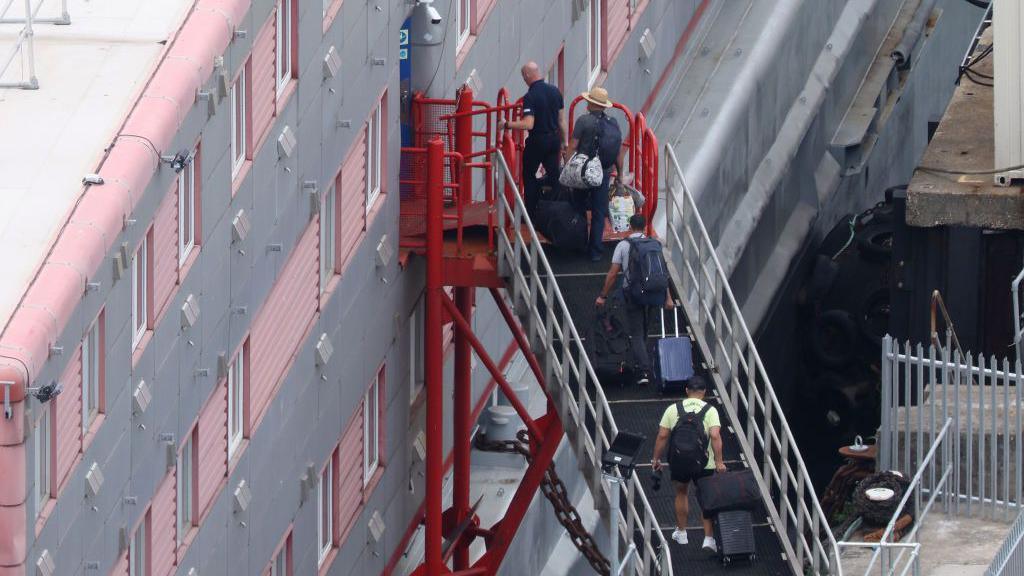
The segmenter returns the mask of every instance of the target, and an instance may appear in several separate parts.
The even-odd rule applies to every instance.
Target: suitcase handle
[[[680,336],[679,330],[678,309],[679,305],[677,302],[673,308],[675,338]],[[661,328],[661,337],[662,339],[666,338],[665,317],[665,312],[663,307],[659,308],[660,312]]]

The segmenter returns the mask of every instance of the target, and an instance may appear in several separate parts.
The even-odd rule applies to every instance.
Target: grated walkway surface
[[[648,498],[667,540],[675,527],[674,492],[669,483],[664,482],[659,491],[652,490],[650,461],[659,420],[665,408],[682,397],[680,392],[663,396],[656,386],[639,387],[631,382],[604,382],[604,389],[619,428],[644,434],[648,438],[643,447],[638,472]],[[781,545],[763,509],[754,512],[754,529],[757,549],[756,560],[752,563],[741,562],[723,566],[717,556],[703,552],[699,546],[704,535],[694,493],[690,490],[690,512],[687,524],[689,543],[685,547],[670,541],[674,573],[678,575],[700,574],[711,575],[790,576],[792,572],[783,555]],[[578,331],[583,335],[594,318],[594,300],[602,285],[614,245],[610,243],[606,245],[604,261],[593,263],[582,255],[545,246],[545,251]],[[743,467],[740,447],[724,410],[719,409],[722,418],[725,460],[730,468]],[[650,347],[661,335],[660,320],[655,316],[649,323]],[[699,350],[694,346],[694,362],[698,371],[703,372]],[[680,331],[685,331],[684,318],[680,316]],[[710,396],[709,401],[718,407],[718,399]]]

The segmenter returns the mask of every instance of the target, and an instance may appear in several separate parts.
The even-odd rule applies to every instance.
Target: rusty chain
[[[557,519],[566,530],[575,546],[599,575],[606,576],[610,575],[610,564],[600,551],[594,538],[585,528],[578,512],[571,502],[566,487],[557,474],[554,461],[549,464],[540,485],[542,492],[552,505]],[[476,448],[483,451],[513,453],[523,456],[530,464],[534,458],[529,448],[529,435],[527,430],[520,430],[517,435],[517,440],[495,441],[486,439],[484,434],[477,434],[474,443]]]

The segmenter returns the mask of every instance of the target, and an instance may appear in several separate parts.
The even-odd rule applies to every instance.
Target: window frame
[[[455,5],[455,19],[457,35],[456,48],[457,51],[461,50],[471,35],[472,29],[472,20],[473,6],[474,2],[471,0],[451,0]]]
[[[294,77],[294,57],[297,38],[293,31],[295,0],[277,0],[276,12],[275,76],[276,94],[280,96]],[[281,58],[283,52],[285,57]]]
[[[592,88],[596,82],[603,68],[602,45],[604,41],[602,27],[603,23],[601,13],[603,0],[588,0],[588,4],[587,39],[588,87]]]
[[[378,371],[368,389],[364,392],[363,405],[363,485],[364,489],[372,483],[374,476],[382,466],[381,400],[385,377],[385,367],[382,366]]]
[[[151,563],[150,510],[147,510],[142,519],[136,527],[131,537],[128,549],[128,572],[129,576],[146,576],[150,575]],[[141,562],[142,566],[138,567]]]
[[[198,236],[196,226],[198,222],[198,203],[199,197],[196,178],[196,166],[199,156],[199,147],[197,146],[191,153],[191,159],[178,176],[178,263],[179,269],[184,266],[193,249],[198,245]],[[188,222],[188,235],[184,233],[185,227],[184,222]],[[187,204],[183,199],[188,199]]]
[[[549,84],[557,87],[559,91],[564,93],[564,45],[560,47],[560,48],[545,77],[545,81]]]
[[[424,366],[425,354],[424,329],[425,307],[425,297],[421,296],[415,305],[409,317],[410,345],[409,349],[410,367],[409,375],[410,381],[410,405],[415,404],[425,385],[425,371]]]
[[[226,379],[227,407],[227,451],[229,463],[237,452],[245,436],[246,430],[246,393],[249,374],[248,357],[248,340],[247,338],[233,360],[229,365]],[[238,429],[233,430],[233,420]]]
[[[366,214],[369,215],[375,204],[382,194],[382,179],[383,145],[381,141],[382,133],[382,110],[386,93],[371,113],[366,123],[365,177],[366,187],[365,200]]]
[[[53,478],[53,471],[52,460],[54,452],[54,443],[52,404],[41,405],[41,412],[33,433],[35,440],[33,447],[34,453],[34,459],[33,478],[35,483],[34,494],[35,511],[36,519],[40,517],[44,508],[53,494],[52,484]]]
[[[292,541],[292,530],[290,527],[283,541],[280,543],[271,558],[267,568],[264,573],[264,576],[292,576],[293,570],[292,564],[293,560]]]
[[[102,309],[99,314],[83,336],[81,347],[82,392],[81,396],[82,436],[84,440],[97,416],[103,412],[102,408],[104,371],[104,313]]]
[[[334,520],[335,506],[333,484],[334,486],[334,452],[318,476],[317,491],[317,550],[318,568],[323,567],[334,546]],[[326,515],[326,533],[325,529],[325,513]]]
[[[189,533],[196,525],[196,517],[197,473],[195,465],[197,438],[196,427],[186,435],[179,451],[177,464],[175,469],[176,493],[176,510],[175,514],[176,534],[176,548],[179,548],[185,544]],[[183,506],[183,502],[188,504]]]
[[[332,278],[336,272],[337,262],[336,231],[337,215],[337,186],[332,184],[321,200],[319,219],[320,249],[319,253],[320,263],[320,295],[325,293]]]
[[[150,237],[152,230],[151,229],[143,237],[131,260],[130,267],[131,271],[132,307],[131,319],[132,323],[132,349],[137,350],[150,326],[151,318],[151,298],[149,292],[151,284],[151,274],[152,270],[150,254]]]
[[[251,137],[248,117],[249,111],[249,85],[248,71],[250,63],[248,59],[240,70],[229,90],[230,122],[231,133],[229,139],[229,148],[231,156],[232,175],[233,179],[238,176],[249,157],[249,144]]]

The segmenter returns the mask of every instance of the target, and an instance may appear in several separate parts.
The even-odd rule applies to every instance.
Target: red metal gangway
[[[521,118],[521,102],[512,102],[506,90],[499,91],[495,104],[473,100],[472,90],[463,88],[455,99],[431,99],[415,95],[411,112],[415,146],[402,149],[400,184],[401,201],[400,246],[405,255],[418,254],[426,257],[425,325],[426,433],[426,490],[422,519],[425,526],[425,561],[414,574],[495,574],[534,496],[543,481],[563,436],[563,424],[545,383],[545,375],[523,328],[499,289],[506,287],[496,264],[496,227],[509,228],[507,213],[500,223],[495,200],[514,198],[515,190],[522,190],[518,158],[524,145],[522,133],[498,129],[499,121]],[[479,358],[524,423],[529,440],[530,461],[528,467],[503,518],[489,528],[482,527],[469,498],[473,407],[471,372],[473,352]],[[533,419],[515,395],[502,372],[471,329],[474,298],[477,287],[487,287],[547,399],[547,414]],[[642,212],[651,219],[657,207],[658,145],[642,114],[634,114],[622,104],[615,104],[628,123],[626,170],[635,174],[634,186],[646,197]],[[453,447],[453,506],[442,511],[442,486],[445,473],[443,437],[444,369],[443,328],[448,322],[454,325]],[[494,154],[500,152],[516,186],[506,183],[504,190],[496,190]],[[469,546],[477,537],[485,540],[486,553],[470,565]],[[569,107],[571,128],[578,97]],[[523,230],[518,236],[531,243],[535,238]],[[474,183],[482,183],[482,193],[474,193]],[[454,287],[453,297],[446,292],[446,287]]]

